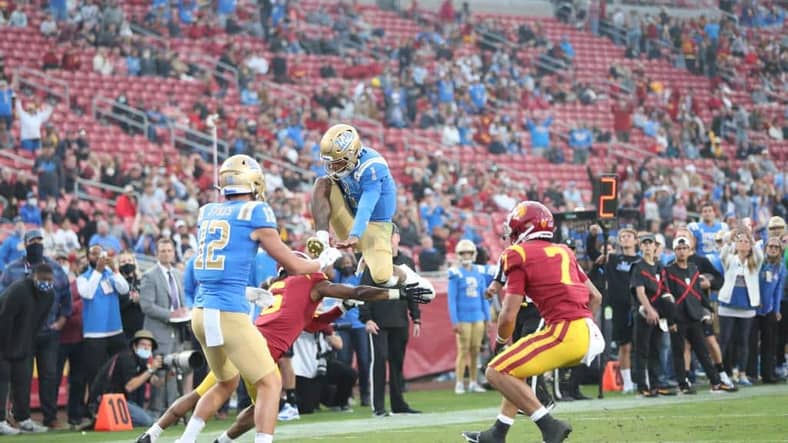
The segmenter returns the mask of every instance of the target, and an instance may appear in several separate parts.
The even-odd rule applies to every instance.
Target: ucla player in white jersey
[[[329,176],[317,179],[313,192],[311,207],[316,227],[316,238],[325,245],[329,244],[329,224],[338,238],[336,248],[354,248],[361,252],[374,284],[385,287],[395,287],[403,284],[418,283],[420,287],[428,288],[434,293],[432,285],[405,265],[393,266],[391,240],[393,228],[392,217],[396,211],[396,185],[385,159],[372,148],[362,145],[359,135],[355,128],[346,124],[337,124],[328,129],[320,141],[320,151]]]
[[[719,257],[719,249],[715,241],[715,235],[720,232],[726,233],[729,229],[727,224],[716,220],[716,212],[714,206],[709,202],[704,202],[701,206],[701,221],[689,223],[687,227],[695,238],[696,248],[696,252],[699,256],[708,258],[713,261],[713,256]]]
[[[327,248],[318,260],[306,260],[293,253],[280,239],[273,211],[265,201],[265,179],[261,168],[257,161],[246,155],[238,155],[228,158],[222,165],[219,172],[219,186],[227,201],[220,203],[209,203],[200,209],[198,222],[199,228],[198,250],[194,264],[195,277],[199,283],[192,313],[192,326],[210,367],[219,382],[216,389],[211,393],[211,402],[223,403],[234,391],[239,374],[253,385],[258,399],[255,408],[256,443],[268,443],[272,441],[277,415],[281,381],[265,340],[249,320],[250,307],[246,297],[246,289],[259,246],[291,273],[314,273],[331,266],[340,255],[336,249]],[[178,443],[191,443],[195,441],[207,418],[198,407]]]

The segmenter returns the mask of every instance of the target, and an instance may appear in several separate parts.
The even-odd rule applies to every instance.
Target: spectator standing
[[[542,119],[541,115],[536,115],[532,118],[526,118],[526,127],[530,130],[532,152],[534,155],[541,156],[550,148],[550,135],[549,128],[553,120],[553,116],[551,115],[546,118]]]
[[[48,105],[44,105],[39,109],[34,102],[28,103],[26,110],[23,106],[21,100],[17,99],[15,107],[20,123],[21,130],[20,131],[21,147],[27,151],[34,152],[41,147],[41,127],[50,117],[53,111],[52,107]]]
[[[96,375],[103,364],[112,356],[123,350],[127,346],[123,331],[119,303],[120,295],[128,293],[129,289],[127,281],[116,270],[114,261],[99,244],[89,247],[88,256],[88,269],[77,278],[77,286],[79,294],[83,301],[83,353],[91,358],[83,360],[85,380],[89,382],[95,379]]]
[[[372,377],[370,389],[373,412],[376,417],[386,417],[388,413],[385,408],[385,393],[387,366],[388,370],[389,390],[392,413],[421,413],[412,409],[404,399],[403,390],[404,381],[402,372],[409,332],[408,310],[413,323],[413,337],[419,337],[421,332],[420,310],[416,303],[397,300],[364,303],[360,308],[359,319],[364,323],[370,338],[372,361],[370,372]],[[413,268],[413,260],[399,251],[399,233],[394,229],[391,237],[394,265],[405,264]],[[362,276],[361,284],[374,284],[370,273],[367,269]]]
[[[747,386],[752,384],[746,374],[749,349],[750,333],[757,308],[761,305],[759,273],[763,260],[763,253],[760,248],[756,247],[749,231],[745,228],[734,231],[730,237],[729,242],[720,252],[724,271],[724,282],[718,297],[719,302],[720,344],[725,361],[732,366],[734,353],[738,357],[736,363],[739,369],[739,384]],[[736,349],[734,343],[739,345]]]
[[[634,109],[634,104],[623,99],[619,99],[612,107],[613,121],[613,125],[616,137],[620,142],[629,142],[630,138],[630,132],[632,128],[632,116]]]
[[[83,337],[83,328],[82,317],[83,303],[76,285],[76,279],[73,272],[68,273],[71,292],[72,311],[60,333],[60,343],[58,351],[57,374],[62,377],[66,360],[69,364],[68,387],[67,419],[70,429],[78,429],[87,415],[83,402],[86,390],[86,382],[83,371],[85,356],[82,351]]]
[[[137,213],[136,198],[134,187],[131,185],[126,185],[123,190],[123,194],[119,196],[116,202],[115,213],[121,219],[125,220],[135,217]]]
[[[175,256],[173,242],[167,238],[162,238],[157,241],[157,265],[148,270],[142,277],[140,284],[140,306],[145,317],[144,328],[152,333],[159,344],[160,352],[166,355],[184,350],[186,339],[183,321],[188,316],[189,310],[185,306],[183,283],[183,277],[180,271],[173,267]],[[157,412],[163,412],[178,396],[175,374],[169,371],[165,376],[165,392],[154,386],[151,395],[150,410]],[[191,381],[184,377],[184,383],[189,387]],[[189,392],[187,387],[183,392]]]
[[[456,338],[457,350],[457,357],[455,367],[456,384],[455,389],[455,394],[462,394],[466,392],[464,381],[466,367],[469,372],[469,380],[467,392],[476,393],[486,391],[478,383],[478,357],[483,337],[486,332],[485,326],[490,319],[489,304],[484,295],[484,291],[493,280],[495,273],[493,267],[491,273],[489,267],[474,264],[477,256],[477,250],[475,244],[471,241],[466,239],[458,242],[455,248],[455,252],[460,265],[449,269],[448,276],[448,306],[450,318]]]
[[[754,321],[750,338],[750,352],[747,373],[757,378],[757,366],[758,356],[760,356],[760,375],[763,383],[774,383],[778,381],[775,372],[775,365],[776,359],[775,352],[785,352],[776,347],[777,342],[778,324],[780,317],[780,305],[788,272],[783,261],[783,248],[779,237],[770,237],[766,242],[765,248],[766,256],[759,274],[759,286],[761,298],[761,303]],[[760,353],[758,345],[760,340]]]
[[[59,384],[59,378],[56,373],[59,339],[59,334],[72,310],[70,288],[70,284],[67,276],[58,262],[44,255],[43,234],[38,228],[26,232],[24,238],[26,251],[25,256],[9,264],[4,270],[0,282],[0,292],[14,282],[27,277],[34,268],[42,263],[48,265],[52,270],[54,285],[54,302],[45,323],[39,330],[33,343],[33,352],[36,359],[39,377],[39,393],[45,426],[57,427],[57,392]]]
[[[420,206],[420,215],[425,225],[426,234],[431,235],[435,227],[443,226],[443,218],[447,212],[438,200],[439,196],[431,189],[427,188],[424,192],[424,198]]]
[[[54,280],[53,269],[47,264],[42,263],[36,266],[29,277],[18,280],[3,290],[0,305],[0,396],[3,400],[0,410],[0,435],[15,435],[21,432],[46,432],[48,428],[30,419],[30,388],[33,373],[32,362],[34,351],[34,342],[38,331],[47,324],[48,315],[54,300]],[[11,382],[11,393],[14,416],[19,425],[19,429],[12,427],[6,419],[6,400],[8,396],[9,382]]]
[[[129,286],[129,292],[119,296],[122,323],[125,336],[128,340],[132,339],[138,330],[143,329],[144,319],[144,315],[140,306],[140,287],[141,281],[140,274],[135,257],[130,251],[127,250],[120,253],[118,257],[118,271],[126,280]]]
[[[5,128],[10,131],[13,121],[13,111],[14,107],[13,104],[15,97],[14,89],[10,86],[5,78],[0,78],[0,123],[5,122]]]
[[[121,244],[118,238],[109,232],[109,225],[107,221],[103,220],[99,220],[96,224],[97,232],[91,236],[88,245],[89,246],[99,245],[105,250],[109,252],[110,251],[114,254],[119,253],[122,249]]]
[[[38,180],[38,198],[45,201],[49,196],[59,198],[64,191],[64,176],[61,161],[55,154],[55,146],[45,142],[40,153],[36,158],[33,167],[34,170],[37,174]]]
[[[23,240],[25,229],[25,224],[21,217],[18,216],[13,219],[14,225],[14,230],[0,245],[0,272],[2,272],[8,264],[23,257],[25,252],[25,244]]]
[[[573,150],[573,163],[578,164],[587,164],[589,154],[593,141],[593,134],[590,129],[589,129],[583,125],[577,125],[569,131],[569,145]]]
[[[435,272],[439,271],[444,262],[445,257],[434,247],[433,238],[429,236],[426,236],[421,238],[421,249],[419,252],[419,270],[423,272]]]

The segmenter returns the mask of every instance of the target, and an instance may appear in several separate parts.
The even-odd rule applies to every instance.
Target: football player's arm
[[[353,299],[363,301],[380,301],[400,298],[399,289],[395,289],[391,290],[368,286],[350,286],[345,284],[329,283],[315,288],[316,292],[322,297],[331,297],[341,299]],[[392,296],[396,291],[396,297]]]
[[[340,307],[342,305],[340,304],[325,312],[314,316],[309,324],[304,329],[308,332],[316,332],[328,325],[332,323],[343,315],[344,313]]]
[[[589,291],[589,297],[588,306],[590,311],[595,315],[601,305],[602,301],[602,294],[591,281],[579,265],[580,264],[576,264],[578,271],[581,280]]]
[[[254,231],[252,235],[254,240],[258,241],[262,248],[266,250],[271,257],[279,263],[287,270],[289,274],[306,274],[320,272],[320,265],[318,261],[314,260],[307,260],[299,257],[288,247],[282,241],[277,230],[273,228],[261,228]]]
[[[524,295],[521,295],[508,293],[503,300],[501,311],[498,317],[497,332],[496,342],[501,345],[509,341],[513,333],[518,312],[524,299]]]
[[[375,166],[371,166],[364,174],[365,177],[362,178],[362,194],[359,200],[354,220],[353,226],[348,236],[359,238],[363,235],[368,224],[373,211],[380,197],[382,188],[382,179],[372,180],[366,177],[368,174],[372,174]]]
[[[330,178],[325,177],[319,178],[315,181],[314,196],[318,196],[323,198],[311,198],[311,212],[314,218],[316,231],[328,231],[331,211],[330,200],[330,195],[332,182]]]

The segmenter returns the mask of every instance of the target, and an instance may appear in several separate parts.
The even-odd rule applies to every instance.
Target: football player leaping
[[[311,207],[317,230],[316,236],[325,246],[329,244],[329,223],[340,241],[336,242],[336,247],[341,248],[353,247],[361,252],[368,267],[373,281],[376,285],[389,288],[414,283],[435,293],[432,285],[405,265],[394,266],[392,262],[391,238],[392,232],[392,217],[396,210],[396,185],[385,160],[377,151],[363,145],[355,128],[346,124],[337,124],[328,129],[320,141],[320,151],[329,176],[317,179],[313,192]]]
[[[198,222],[199,226],[198,247],[194,264],[195,276],[199,283],[192,313],[192,326],[211,370],[215,375],[223,394],[228,398],[235,388],[235,381],[238,374],[253,384],[258,401],[254,413],[256,431],[255,443],[271,443],[277,416],[281,381],[266,342],[249,320],[249,304],[246,297],[246,287],[259,245],[292,274],[306,274],[318,272],[330,266],[341,255],[336,249],[328,248],[318,260],[306,260],[295,255],[280,239],[273,211],[265,201],[265,179],[261,168],[257,161],[246,155],[235,155],[225,160],[219,171],[219,186],[227,201],[220,203],[210,203],[200,208]],[[205,423],[198,416],[192,416],[179,443],[193,443]]]
[[[512,245],[504,251],[503,269],[507,278],[505,299],[498,319],[497,356],[490,361],[486,373],[487,379],[504,397],[502,407],[495,423],[488,430],[462,433],[466,440],[475,443],[503,443],[519,409],[528,414],[541,431],[543,441],[547,443],[562,442],[573,429],[568,423],[553,418],[528,385],[522,381],[528,377],[537,376],[555,368],[575,366],[581,362],[590,363],[604,348],[604,339],[592,319],[591,310],[601,305],[601,295],[579,267],[572,252],[566,245],[550,243],[555,226],[553,216],[543,204],[532,201],[518,203],[509,215],[505,227],[505,234]],[[523,337],[507,348],[502,348],[512,335],[515,320],[526,293],[534,302],[545,321],[545,328]]]

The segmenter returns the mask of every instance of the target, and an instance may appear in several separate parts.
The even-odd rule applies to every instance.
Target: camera
[[[200,351],[188,350],[163,356],[163,368],[168,369],[174,369],[179,372],[184,373],[188,373],[195,369],[202,367],[206,363],[205,358]]]

